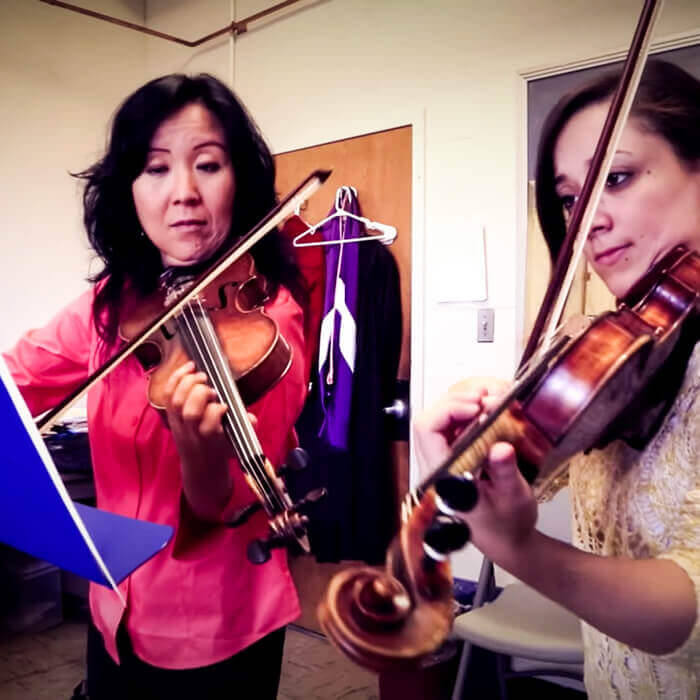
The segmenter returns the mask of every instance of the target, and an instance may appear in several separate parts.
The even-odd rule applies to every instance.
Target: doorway
[[[277,170],[276,189],[281,196],[289,191],[308,174],[318,168],[332,170],[332,174],[318,193],[301,207],[300,216],[310,224],[315,224],[327,216],[335,201],[336,190],[344,184],[355,187],[363,216],[371,220],[391,225],[397,229],[396,239],[388,248],[396,262],[400,277],[402,328],[400,361],[396,379],[407,384],[410,377],[411,356],[411,268],[412,176],[413,126],[407,125],[281,153],[275,156]],[[302,615],[297,624],[308,629],[320,631],[316,616],[316,608],[326,589],[329,580],[336,572],[356,562],[318,563],[312,556],[290,558],[290,567],[301,599]],[[391,470],[395,496],[389,507],[396,508],[395,517],[398,524],[398,504],[409,487],[409,446],[407,441],[394,441],[391,446],[392,458]]]

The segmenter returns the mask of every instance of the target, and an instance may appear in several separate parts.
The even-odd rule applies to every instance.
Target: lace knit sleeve
[[[700,659],[700,344],[697,344],[692,356],[681,395],[679,409],[676,413],[679,424],[675,433],[678,437],[675,445],[678,461],[694,473],[694,486],[686,493],[677,518],[677,527],[672,531],[669,549],[658,556],[674,561],[686,571],[694,583],[697,609],[695,625],[689,639],[678,649],[668,656],[687,658],[691,663],[698,664]]]

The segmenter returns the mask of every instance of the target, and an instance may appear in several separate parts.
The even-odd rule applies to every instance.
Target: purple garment
[[[323,314],[320,331],[318,372],[319,376],[319,392],[324,418],[318,435],[329,444],[340,449],[347,448],[348,442],[356,345],[356,321],[358,290],[358,243],[325,245],[325,290]],[[350,217],[339,215],[330,219],[320,230],[325,241],[357,238],[365,234],[364,224]],[[343,189],[336,201],[340,208],[361,217],[358,199],[348,187]],[[329,216],[336,212],[335,207],[329,212]]]

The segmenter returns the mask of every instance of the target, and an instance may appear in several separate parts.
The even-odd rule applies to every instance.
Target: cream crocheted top
[[[620,441],[572,460],[569,471],[573,519],[572,540],[580,548],[599,555],[639,558],[662,557],[675,561],[688,573],[695,585],[696,597],[700,602],[700,344],[696,344],[681,390],[659,431],[643,452],[636,451]],[[585,682],[589,698],[608,700],[612,698],[649,699],[653,698],[695,700],[700,696],[700,606],[690,638],[679,648],[669,655],[653,656],[617,642],[583,622],[585,654]]]

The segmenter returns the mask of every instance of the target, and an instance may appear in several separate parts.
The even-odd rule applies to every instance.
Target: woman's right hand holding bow
[[[521,549],[524,542],[534,530],[537,514],[537,506],[532,490],[519,471],[514,448],[507,442],[498,442],[491,447],[488,459],[476,481],[479,494],[478,502],[470,512],[461,515],[470,526],[472,543],[493,561],[506,563]],[[425,478],[450,455],[452,446],[459,435],[483,414],[495,408],[509,387],[506,381],[493,378],[472,378],[455,385],[443,396],[414,421],[413,433],[422,474]]]

